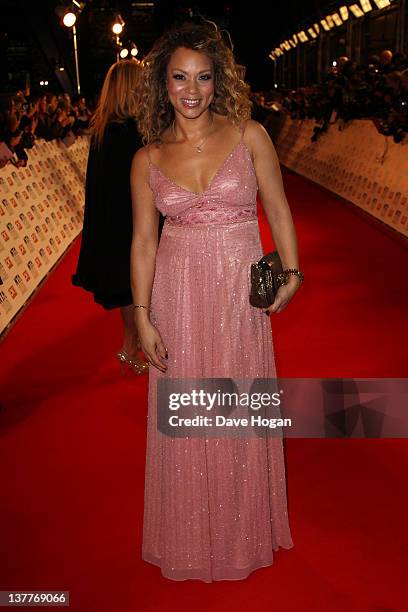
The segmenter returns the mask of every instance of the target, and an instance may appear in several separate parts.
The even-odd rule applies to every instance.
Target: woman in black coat
[[[86,177],[84,220],[80,253],[76,272],[72,277],[73,284],[93,293],[94,300],[106,310],[120,308],[123,322],[124,334],[123,345],[116,355],[122,366],[131,366],[136,373],[143,373],[149,366],[138,354],[139,344],[133,318],[132,297],[130,285],[130,251],[132,236],[132,214],[130,184],[130,168],[134,154],[142,145],[134,120],[135,112],[137,79],[140,68],[134,60],[116,62],[107,73],[96,112],[92,122],[92,133]]]

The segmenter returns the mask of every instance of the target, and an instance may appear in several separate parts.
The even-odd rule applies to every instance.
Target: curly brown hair
[[[174,119],[174,111],[168,97],[166,82],[166,73],[169,60],[175,50],[182,47],[206,54],[213,63],[214,74],[215,94],[210,107],[214,112],[228,117],[237,127],[250,118],[251,111],[250,90],[248,85],[240,78],[239,69],[235,62],[233,53],[224,41],[220,32],[216,27],[202,24],[197,25],[189,22],[166,32],[157,40],[149,53],[145,58],[138,89],[138,107],[136,117],[138,128],[145,144],[161,141],[161,136],[165,129],[169,127]]]

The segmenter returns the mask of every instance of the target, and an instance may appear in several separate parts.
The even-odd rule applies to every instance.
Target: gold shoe
[[[148,370],[149,364],[138,357],[134,356],[129,356],[127,352],[123,350],[119,350],[116,354],[118,360],[121,368],[121,374],[124,375],[126,374],[126,369],[128,368],[132,369],[134,373],[138,375],[143,374]]]

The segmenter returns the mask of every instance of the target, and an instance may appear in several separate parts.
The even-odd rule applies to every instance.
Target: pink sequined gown
[[[262,254],[256,211],[257,180],[249,151],[242,139],[226,159],[204,193],[197,194],[179,186],[168,178],[150,160],[150,184],[157,208],[167,216],[157,254],[151,306],[154,321],[168,350],[168,371],[164,375],[154,367],[150,369],[142,559],[160,567],[163,576],[175,580],[198,579],[206,582],[244,579],[255,569],[273,564],[273,550],[293,547],[288,520],[282,438],[171,438],[156,430],[156,388],[159,375],[178,378],[209,377],[275,377],[275,368],[269,316],[249,304],[249,268]]]

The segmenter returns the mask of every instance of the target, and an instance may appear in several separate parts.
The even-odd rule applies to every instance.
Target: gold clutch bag
[[[274,302],[276,294],[280,286],[286,283],[286,279],[284,274],[281,260],[277,251],[274,251],[262,257],[258,262],[251,264],[251,288],[249,300],[252,306],[260,308],[268,308]]]

